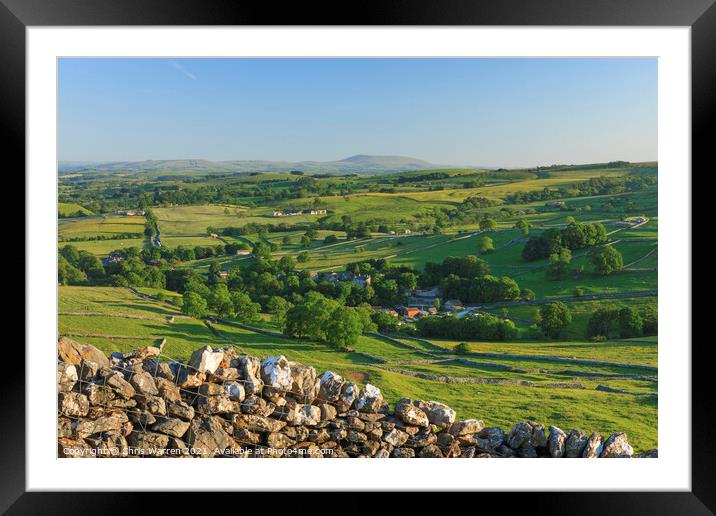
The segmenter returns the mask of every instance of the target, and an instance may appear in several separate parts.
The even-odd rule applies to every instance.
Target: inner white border
[[[27,272],[27,423],[27,490],[111,490],[328,489],[595,490],[691,490],[690,463],[691,444],[690,219],[690,28],[667,28],[297,28],[30,28],[27,32]],[[264,460],[78,459],[56,459],[56,417],[55,364],[57,316],[56,302],[56,59],[60,56],[574,56],[659,56],[659,286],[660,338],[659,361],[659,459],[639,460],[454,460],[428,459],[299,461],[286,459]]]

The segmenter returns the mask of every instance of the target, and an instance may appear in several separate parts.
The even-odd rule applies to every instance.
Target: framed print
[[[116,506],[133,491],[530,491],[548,512],[703,513],[713,511],[713,440],[706,419],[713,396],[705,383],[707,362],[691,341],[691,168],[706,156],[706,129],[713,114],[715,8],[709,2],[653,3],[515,3],[368,4],[349,21],[316,6],[275,12],[244,4],[177,2],[147,6],[132,2],[3,2],[3,114],[9,148],[26,172],[27,303],[25,377],[9,378],[7,413],[17,422],[0,430],[8,446],[3,474],[3,508],[29,513],[48,500],[82,511],[77,491],[117,491],[95,507]]]

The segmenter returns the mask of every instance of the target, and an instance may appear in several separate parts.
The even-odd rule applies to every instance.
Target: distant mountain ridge
[[[199,159],[177,160],[156,160],[113,162],[59,162],[57,171],[61,174],[92,172],[166,172],[191,171],[213,173],[276,172],[287,172],[297,170],[312,173],[327,173],[331,174],[352,173],[374,174],[456,167],[453,165],[442,165],[411,157],[386,155],[367,155],[359,154],[336,161],[305,161],[293,162],[258,160],[214,161]],[[482,167],[460,167],[464,168],[484,168]]]

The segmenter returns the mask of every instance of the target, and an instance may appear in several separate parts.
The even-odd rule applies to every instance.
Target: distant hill
[[[312,161],[290,162],[253,160],[221,161],[197,160],[153,160],[126,162],[59,162],[58,171],[60,175],[87,172],[122,172],[127,173],[160,172],[239,173],[252,172],[287,172],[295,170],[311,173],[343,174],[348,173],[371,174],[391,173],[408,171],[447,168],[451,165],[441,165],[410,157],[400,156],[355,155],[338,161]]]

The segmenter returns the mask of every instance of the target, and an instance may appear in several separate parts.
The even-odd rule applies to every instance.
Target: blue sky
[[[356,154],[385,154],[411,156],[440,164],[499,166],[524,166],[621,160],[638,161],[657,160],[657,59],[644,59],[163,59],[64,58],[59,61],[59,159],[63,161],[127,161],[151,159],[270,160],[336,160]]]

